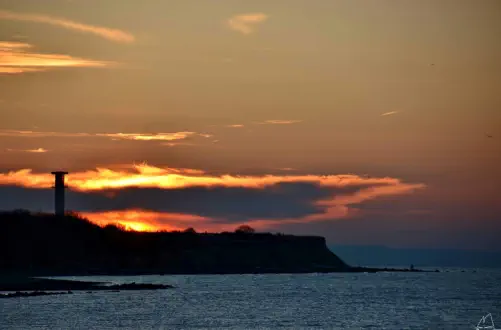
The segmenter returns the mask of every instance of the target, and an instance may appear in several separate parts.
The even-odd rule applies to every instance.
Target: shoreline
[[[148,290],[169,289],[174,287],[170,285],[160,284],[131,283],[121,284],[111,284],[107,282],[98,282],[74,280],[41,278],[26,276],[4,275],[0,275],[0,292],[21,292],[32,291],[36,292],[57,291],[65,291],[69,292],[74,291],[103,291],[126,290]]]
[[[108,282],[99,282],[78,280],[62,279],[54,279],[49,277],[76,277],[99,276],[142,276],[155,275],[159,276],[178,275],[237,275],[278,274],[306,274],[321,273],[325,274],[336,273],[367,273],[390,272],[402,272],[423,273],[438,272],[438,270],[433,271],[414,269],[380,268],[350,267],[352,268],[341,270],[330,270],[306,272],[281,272],[273,271],[247,272],[195,273],[180,272],[176,273],[136,272],[108,272],[80,273],[76,272],[68,273],[24,274],[6,274],[0,275],[0,293],[0,298],[32,297],[39,296],[66,294],[71,294],[75,291],[83,291],[90,292],[97,291],[118,292],[122,290],[128,291],[133,290],[150,290],[171,289],[175,287],[171,285],[139,283],[111,284]]]
[[[48,271],[26,272],[15,272],[0,274],[0,284],[2,276],[16,276],[34,278],[65,277],[109,276],[150,276],[185,275],[247,275],[270,274],[307,274],[320,273],[324,274],[333,273],[367,273],[390,272],[428,273],[439,272],[439,269],[428,270],[420,269],[380,267],[348,267],[344,268],[316,267],[306,269],[302,268],[297,269],[281,268],[238,269],[214,271],[186,270],[186,269],[177,271],[169,270],[154,270],[144,269],[111,271],[107,270],[68,271]]]
[[[0,291],[6,292],[15,291],[103,291],[120,289],[125,290],[164,289],[173,287],[168,285],[142,284],[138,284],[134,283],[118,285],[111,285],[107,282],[99,282],[75,280],[63,279],[52,279],[49,277],[76,277],[99,276],[141,276],[156,275],[160,276],[177,275],[226,275],[289,274],[335,273],[366,273],[389,272],[407,272],[420,273],[437,272],[437,271],[401,269],[389,268],[373,268],[356,267],[346,270],[332,270],[305,272],[280,272],[276,271],[242,272],[219,272],[211,273],[189,272],[121,272],[70,272],[72,273],[53,272],[33,274],[6,274],[0,275]]]

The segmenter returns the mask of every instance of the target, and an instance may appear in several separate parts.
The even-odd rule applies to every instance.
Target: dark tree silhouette
[[[255,232],[255,230],[251,227],[247,225],[240,225],[235,231],[235,233],[246,234],[254,234]]]
[[[124,232],[126,231],[126,227],[123,225],[119,223],[110,223],[105,226],[104,229],[111,232]]]
[[[190,227],[186,229],[185,228],[184,233],[195,234],[196,234],[196,230],[194,228]]]

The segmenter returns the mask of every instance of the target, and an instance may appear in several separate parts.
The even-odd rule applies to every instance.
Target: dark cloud
[[[120,210],[135,208],[159,212],[185,213],[214,218],[223,218],[230,221],[243,221],[248,219],[261,217],[272,218],[298,217],[322,211],[313,205],[314,201],[331,195],[328,190],[309,184],[279,184],[269,189],[225,188],[224,187],[208,188],[196,187],[170,190],[132,188],[105,192],[106,196],[101,193],[73,193],[68,196],[68,200],[73,197],[75,207],[88,211],[97,211]]]
[[[149,189],[132,188],[94,192],[67,191],[67,209],[83,212],[121,211],[135,208],[158,212],[189,214],[212,218],[211,223],[241,223],[251,219],[279,220],[265,229],[267,230],[299,234],[312,234],[325,236],[330,244],[384,245],[402,247],[423,246],[441,248],[453,248],[501,250],[498,234],[501,230],[501,205],[494,205],[483,203],[459,203],[455,200],[431,199],[423,192],[397,197],[385,196],[349,205],[357,211],[348,218],[326,218],[319,222],[283,223],[281,219],[300,218],[310,215],[324,213],[325,207],[316,205],[316,201],[330,199],[336,195],[351,195],[369,186],[365,185],[340,188],[322,187],[312,183],[281,183],[264,189],[235,188],[219,187],[215,188]],[[34,211],[53,211],[53,189],[32,189],[8,186],[0,186],[0,210],[27,209]],[[171,217],[158,221],[173,221]],[[189,225],[196,227],[197,222]]]
[[[54,192],[49,189],[30,189],[18,187],[6,186],[0,186],[0,210],[26,209],[32,211],[42,211],[44,212],[53,210],[54,200]]]
[[[194,187],[179,189],[170,189],[132,188],[94,192],[84,192],[68,191],[66,201],[67,209],[82,212],[93,212],[118,211],[132,209],[139,209],[151,211],[189,214],[235,222],[259,218],[275,219],[290,218],[297,218],[325,212],[325,207],[314,205],[316,201],[327,199],[337,194],[353,194],[367,185],[361,185],[336,188],[321,186],[314,183],[280,183],[264,189],[256,189],[233,187],[214,187],[210,188]],[[17,209],[21,208],[37,211],[51,211],[53,207],[53,196],[54,192],[50,189],[32,189],[2,186],[0,190],[0,195],[5,197],[0,200],[0,209]]]

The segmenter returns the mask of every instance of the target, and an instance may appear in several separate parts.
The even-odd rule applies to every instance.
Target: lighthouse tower
[[[55,215],[58,216],[64,216],[65,212],[65,187],[66,189],[65,181],[65,177],[68,173],[69,172],[57,171],[56,172],[52,172],[52,173],[55,177],[55,186],[54,184],[55,192]]]

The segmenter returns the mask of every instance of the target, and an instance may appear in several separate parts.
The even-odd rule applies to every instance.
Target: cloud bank
[[[162,168],[143,164],[126,167],[98,169],[68,174],[67,184],[70,189],[67,200],[69,209],[83,213],[93,221],[99,223],[120,222],[124,224],[132,222],[137,229],[142,222],[145,229],[165,229],[193,227],[206,230],[224,230],[245,223],[261,229],[289,223],[305,223],[348,218],[356,214],[358,204],[388,196],[401,196],[425,188],[423,184],[405,183],[395,178],[370,178],[353,175],[262,175],[258,176],[220,175],[211,175],[200,170],[188,169]],[[36,210],[50,211],[53,204],[52,175],[45,173],[35,173],[29,169],[0,173],[0,191],[6,198],[0,201],[0,209],[25,208]]]

